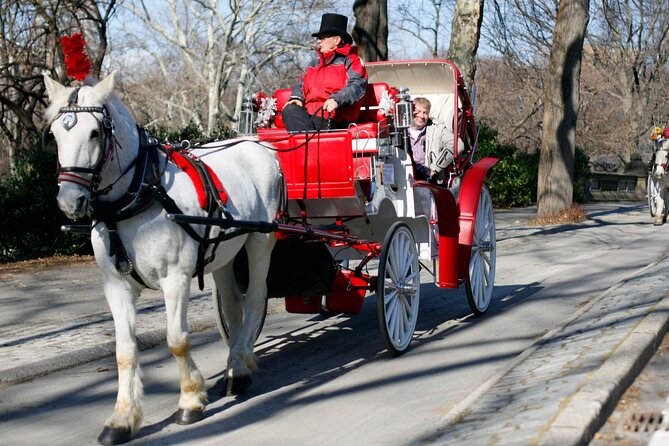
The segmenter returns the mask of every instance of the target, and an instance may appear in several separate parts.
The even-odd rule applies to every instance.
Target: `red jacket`
[[[347,44],[337,48],[327,61],[321,52],[316,49],[318,57],[307,68],[305,73],[292,89],[291,99],[300,99],[310,115],[319,114],[324,102],[330,98],[334,99],[339,105],[331,117],[336,122],[346,121],[353,122],[357,119],[360,111],[359,103],[366,91],[368,75],[362,62],[351,45]]]

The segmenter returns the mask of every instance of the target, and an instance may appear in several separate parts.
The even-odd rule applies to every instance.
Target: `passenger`
[[[414,108],[413,115],[413,125],[409,128],[410,148],[416,176],[415,179],[439,183],[446,179],[446,169],[453,162],[454,136],[446,124],[430,116],[431,104],[427,98],[417,97],[413,99]],[[458,151],[462,153],[463,147],[462,142],[458,138]]]
[[[352,49],[353,38],[347,33],[347,17],[339,14],[327,13],[322,16],[320,30],[312,35],[318,39],[315,48],[317,56],[307,68],[297,84],[292,89],[291,96],[282,110],[285,127],[289,131],[298,131],[327,129],[329,124],[334,128],[345,128],[357,119],[360,111],[357,104],[365,94],[367,86],[367,72],[362,62]]]

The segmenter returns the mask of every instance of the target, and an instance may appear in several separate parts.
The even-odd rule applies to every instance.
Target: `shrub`
[[[55,155],[44,152],[39,146],[27,152],[17,160],[17,167],[14,174],[5,181],[0,182],[0,207],[3,211],[0,215],[0,263],[56,255],[91,254],[90,235],[80,233],[64,233],[59,229],[62,225],[71,223],[57,207],[56,198],[58,191],[56,170],[57,162]],[[202,131],[192,124],[185,128],[174,131],[161,128],[151,132],[160,141],[180,142],[185,139],[196,142],[202,139]],[[227,129],[218,129],[211,138],[226,139],[235,134]],[[88,224],[89,219],[76,224]]]
[[[531,153],[520,152],[513,146],[499,144],[495,130],[485,126],[481,126],[479,134],[478,147],[476,154],[477,159],[485,157],[497,157],[499,161],[488,175],[486,182],[490,191],[494,206],[504,208],[526,206],[536,202],[536,192],[538,173],[538,151]]]
[[[494,129],[482,125],[480,129],[476,159],[487,157],[497,157],[499,161],[488,175],[486,182],[489,188],[493,202],[496,207],[506,208],[527,206],[537,202],[537,194],[538,172],[540,153],[539,148],[532,152],[524,152],[511,145],[502,145],[498,142],[497,133]],[[587,187],[590,177],[590,167],[588,158],[580,147],[576,147],[575,153],[573,201],[581,203],[587,201]]]
[[[161,127],[149,129],[149,133],[161,142],[179,143],[184,140],[188,140],[192,143],[196,143],[204,140],[223,139],[229,139],[236,136],[236,134],[233,130],[225,128],[217,128],[208,138],[204,138],[203,130],[195,124],[191,122],[187,127],[176,130],[172,130]]]
[[[588,201],[589,196],[588,187],[591,177],[591,166],[588,157],[583,149],[577,146],[575,150],[574,177],[573,191],[574,201],[578,203],[584,203]]]
[[[34,149],[26,153],[17,160],[17,167],[14,175],[0,184],[0,206],[3,210],[0,216],[0,262],[16,261],[58,254],[87,254],[91,252],[89,236],[84,234],[61,233],[60,226],[69,222],[57,207],[55,198],[58,191],[56,180],[56,156]]]

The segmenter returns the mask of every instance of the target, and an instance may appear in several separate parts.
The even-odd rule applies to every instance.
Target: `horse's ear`
[[[95,84],[94,90],[100,101],[100,102],[104,102],[110,96],[113,91],[115,82],[115,71],[111,72],[106,78],[101,81],[96,85]]]
[[[67,88],[58,82],[52,79],[47,72],[43,74],[44,81],[46,88],[47,94],[52,103],[56,98],[60,97]]]

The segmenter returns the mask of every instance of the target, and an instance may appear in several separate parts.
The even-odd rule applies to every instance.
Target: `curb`
[[[587,445],[613,412],[619,399],[627,388],[632,384],[653,356],[669,329],[669,291],[650,311],[614,352],[591,377],[588,383],[572,396],[569,402],[552,423],[547,433],[538,445],[544,446]]]
[[[627,329],[611,347],[604,346],[606,354],[600,364],[595,366],[577,386],[558,397],[561,402],[558,409],[539,426],[534,426],[535,434],[523,437],[532,444],[546,446],[587,445],[613,411],[621,395],[635,380],[652,357],[669,329],[669,286],[661,286],[646,294],[656,296],[655,303],[643,310],[635,324]],[[578,325],[581,318],[608,296],[617,294],[629,283],[633,283],[650,270],[659,275],[663,266],[669,262],[669,255],[664,255],[642,268],[635,271],[622,280],[602,292],[599,296],[577,311],[560,326],[552,329],[491,376],[487,381],[457,404],[440,419],[439,427],[413,444],[437,443],[444,444],[453,441],[482,441],[483,435],[476,437],[470,430],[472,423],[494,418],[490,411],[501,410],[501,406],[491,408],[490,403],[494,406],[496,395],[492,388],[499,385],[511,372],[520,373],[524,367],[534,367],[531,362],[526,364],[545,344],[572,324]],[[560,386],[548,374],[545,378],[530,379],[517,390],[527,393],[527,388],[538,388],[553,382],[552,387]],[[513,434],[513,429],[516,425],[512,423],[505,426],[496,441],[505,444]],[[529,404],[525,394],[519,396],[523,404]],[[493,422],[481,429],[497,426]],[[633,285],[625,294],[635,289]],[[554,381],[541,381],[548,378]],[[574,353],[578,355],[578,346]]]
[[[115,355],[115,341],[111,340],[89,347],[85,347],[69,352],[65,352],[59,356],[36,361],[31,363],[0,371],[0,387],[18,384],[43,376],[107,357]],[[139,351],[143,351],[152,348],[165,342],[167,329],[161,328],[137,333],[136,337]],[[206,317],[189,319],[189,334],[205,331],[217,327],[212,314]]]

